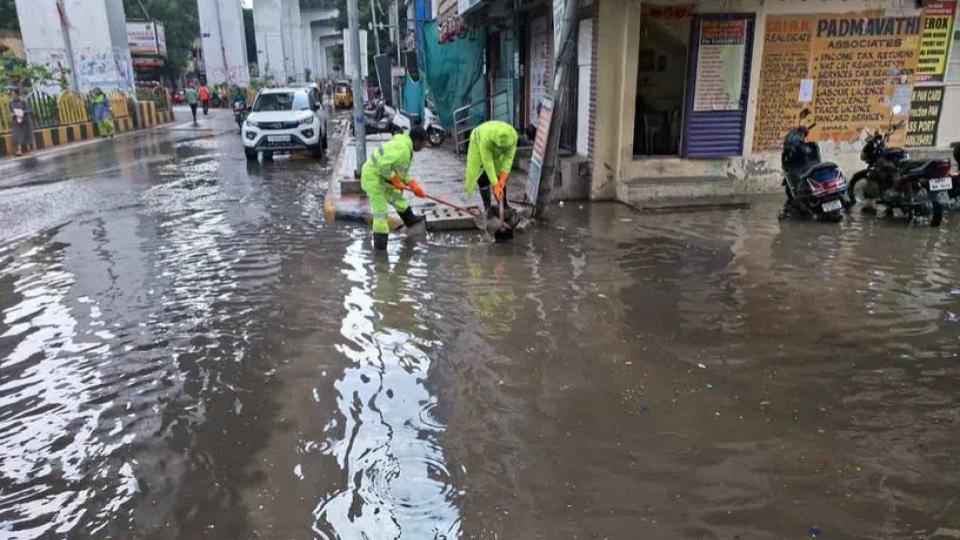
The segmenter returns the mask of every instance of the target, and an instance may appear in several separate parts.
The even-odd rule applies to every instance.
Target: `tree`
[[[0,29],[9,30],[20,31],[19,22],[15,4],[15,0],[0,0]]]
[[[5,51],[0,54],[0,87],[7,87],[12,86],[22,88],[25,94],[37,86],[51,86],[58,82],[65,90],[68,70],[64,69],[53,69],[45,64],[35,64],[15,56],[12,51]]]
[[[200,32],[197,5],[197,0],[123,0],[126,15],[128,20],[144,20],[149,18],[163,24],[167,45],[167,58],[165,64],[165,70],[172,81],[177,80],[185,68],[192,54],[192,47],[194,39],[198,37]]]

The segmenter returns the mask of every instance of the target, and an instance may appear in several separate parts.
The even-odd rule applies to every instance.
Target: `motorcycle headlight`
[[[312,117],[307,117],[300,120],[299,122],[299,126],[310,125],[313,123],[314,118],[311,116]]]

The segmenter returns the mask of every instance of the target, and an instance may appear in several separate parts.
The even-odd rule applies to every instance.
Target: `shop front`
[[[802,120],[816,124],[811,137],[821,143],[827,158],[852,171],[861,167],[858,154],[868,133],[903,120],[904,128],[894,135],[893,142],[902,146],[947,148],[960,134],[957,127],[941,120],[960,112],[960,34],[956,27],[957,5],[954,0],[927,2],[921,7],[892,0],[853,5],[846,1],[792,2],[753,0],[706,1],[691,3],[614,0],[600,3],[598,31],[597,121],[595,166],[593,197],[628,199],[627,186],[642,184],[645,179],[665,184],[675,179],[700,179],[743,192],[779,190],[780,173],[779,160],[780,142],[788,130]]]

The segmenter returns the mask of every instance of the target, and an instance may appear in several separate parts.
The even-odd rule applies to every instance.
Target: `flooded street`
[[[185,124],[81,148],[1,173],[0,192],[0,538],[626,539],[960,538],[960,393],[960,215],[949,216],[940,230],[855,214],[840,225],[777,221],[779,198],[759,199],[750,209],[642,215],[618,204],[564,204],[546,224],[506,245],[488,244],[474,234],[433,234],[417,242],[392,236],[389,258],[374,257],[366,226],[325,221],[322,208],[330,162],[282,159],[248,166],[231,116],[218,111],[197,130]]]

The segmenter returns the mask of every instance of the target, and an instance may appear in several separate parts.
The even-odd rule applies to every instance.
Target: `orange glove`
[[[408,187],[402,181],[398,175],[394,175],[391,179],[392,186],[396,189],[402,191]]]
[[[420,185],[416,181],[411,179],[408,184],[408,188],[419,198],[423,198],[425,195],[424,191]]]
[[[504,199],[506,186],[509,174],[507,171],[502,171],[499,176],[497,184],[493,187],[494,194],[498,200],[502,201]]]

